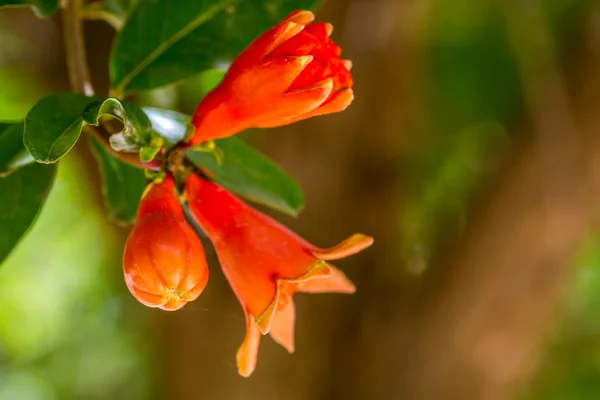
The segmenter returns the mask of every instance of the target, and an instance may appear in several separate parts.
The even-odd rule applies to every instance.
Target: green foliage
[[[195,165],[203,170],[209,177],[229,190],[256,203],[262,204],[290,215],[296,216],[302,208],[304,203],[302,191],[294,180],[274,162],[238,138],[233,137],[215,141],[216,147],[215,151],[192,149],[187,151],[187,157]],[[173,111],[147,107],[144,110],[152,122],[153,129],[164,137],[167,142],[176,143],[182,140],[190,130],[189,116]]]
[[[34,222],[50,190],[55,174],[56,167],[34,164],[22,168],[5,177],[0,179],[0,216],[0,264],[8,256]]]
[[[123,245],[123,230],[117,228],[107,220],[96,199],[96,183],[88,169],[81,167],[88,163],[78,152],[71,152],[61,160],[52,189],[35,224],[5,262],[0,275],[0,334],[2,366],[0,399],[13,400],[53,399],[68,400],[84,399],[95,400],[108,399],[118,400],[150,398],[153,361],[151,351],[152,341],[146,317],[153,314],[135,306],[122,281],[122,271],[119,266]],[[55,169],[54,165],[35,165],[22,168],[44,169]],[[5,226],[2,219],[0,230]]]
[[[231,137],[215,141],[221,160],[209,152],[188,150],[187,155],[189,159],[212,179],[227,189],[254,202],[268,206],[295,217],[302,208],[304,204],[303,194],[299,186],[275,163],[248,145],[242,140],[235,137]]]
[[[109,214],[114,220],[126,223],[132,223],[135,219],[136,214],[140,199],[145,187],[145,180],[143,170],[131,166],[120,161],[108,153],[102,147],[95,139],[90,138],[89,141],[90,146],[98,162],[103,180],[102,190],[107,210]]]
[[[83,120],[87,123],[93,125],[99,125],[101,117],[107,115],[118,118],[123,124],[123,128],[121,132],[111,135],[110,140],[111,147],[117,151],[126,152],[139,152],[141,161],[147,162],[152,160],[156,155],[160,149],[163,143],[162,138],[154,133],[152,129],[152,124],[147,116],[142,109],[131,103],[118,101],[119,99],[109,98],[89,104],[83,112]]]
[[[315,0],[300,0],[293,2],[282,0],[254,1],[226,0],[207,0],[187,1],[184,6],[179,2],[169,0],[141,1],[133,11],[115,40],[110,67],[111,73],[111,86],[116,96],[131,90],[146,90],[169,84],[194,75],[206,69],[213,68],[216,63],[233,58],[258,35],[295,9],[308,8],[315,5]]]
[[[206,92],[222,78],[223,70],[207,70],[217,63],[230,60],[255,37],[294,9],[311,7],[315,0],[302,0],[293,4],[285,0],[270,0],[262,2],[250,2],[235,0],[204,0],[182,4],[166,0],[150,1],[130,1],[112,0],[102,3],[100,9],[93,3],[84,12],[110,12],[122,21],[128,14],[126,24],[115,39],[110,67],[113,92],[118,95],[130,90],[146,90],[177,81],[204,71],[215,71],[201,80],[201,92]],[[188,116],[174,111],[150,107],[144,109],[116,98],[99,99],[72,93],[57,93],[44,98],[32,107],[25,119],[22,140],[27,151],[35,161],[42,163],[54,163],[66,154],[78,140],[85,124],[99,126],[113,119],[119,120],[124,127],[117,133],[110,132],[109,142],[113,150],[121,152],[138,152],[142,162],[152,161],[163,146],[172,146],[184,140],[191,131]],[[223,158],[222,162],[209,153],[190,149],[187,154],[190,161],[223,186],[248,199],[274,208],[291,215],[297,215],[304,203],[301,189],[280,167],[239,139],[230,138],[219,141],[217,151]],[[108,211],[113,219],[130,223],[135,217],[135,210],[144,186],[143,172],[114,158],[99,142],[91,141],[90,145],[99,163],[103,178],[103,191]],[[8,128],[0,154],[0,165],[3,173],[32,161],[20,144],[18,126]]]
[[[30,163],[31,157],[24,148],[23,141],[23,135],[24,125],[22,121],[17,123],[0,123],[0,177],[6,176],[11,172],[26,163]]]
[[[7,6],[32,6],[37,14],[43,17],[47,17],[57,11],[59,7],[59,0],[0,0],[0,7]]]
[[[25,126],[23,140],[26,148],[36,161],[42,163],[54,163],[66,154],[75,144],[80,136],[83,125],[82,113],[85,107],[93,100],[89,97],[73,93],[57,93],[41,99],[28,113],[25,120]]]

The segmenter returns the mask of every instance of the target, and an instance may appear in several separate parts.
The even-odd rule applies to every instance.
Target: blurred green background
[[[355,231],[375,236],[373,248],[337,264],[358,284],[355,296],[298,296],[296,354],[290,356],[266,337],[261,346],[257,371],[249,380],[236,375],[234,354],[245,332],[241,310],[221,273],[210,245],[206,243],[212,277],[201,298],[175,314],[146,308],[132,299],[123,282],[120,258],[128,228],[113,225],[104,214],[98,169],[89,151],[81,142],[60,164],[58,178],[35,226],[0,270],[0,400],[91,399],[479,399],[584,400],[600,398],[600,194],[600,1],[586,0],[326,0],[316,16],[335,25],[333,37],[353,64],[356,100],[344,113],[308,120],[290,126],[244,135],[292,173],[306,191],[307,207],[297,220],[273,214],[312,243],[328,247]],[[29,9],[1,9],[0,14],[0,120],[20,119],[41,96],[68,88],[59,17],[39,21]],[[140,96],[140,102],[190,113],[221,72],[210,71],[190,80]],[[107,61],[114,32],[108,24],[95,20],[85,24],[89,61],[97,91],[106,92],[108,84]]]

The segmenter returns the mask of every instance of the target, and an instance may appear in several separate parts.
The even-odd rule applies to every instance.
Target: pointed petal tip
[[[280,345],[290,354],[294,354],[295,352],[295,346],[292,344],[291,346],[287,346],[282,343],[276,342]]]
[[[358,233],[349,237],[337,245],[327,249],[315,249],[311,251],[314,256],[321,260],[334,260],[346,257],[357,253],[367,248],[373,244],[374,240],[372,237]]]
[[[350,60],[342,60],[342,63],[347,70],[350,71],[352,69],[353,65],[352,61]]]
[[[354,99],[353,89],[343,89],[333,94],[317,108],[303,117],[306,118],[329,114],[340,112],[348,108]]]
[[[259,37],[242,53],[234,63],[239,63],[239,59],[244,59],[250,63],[267,56],[281,44],[300,33],[306,26],[293,20],[288,20],[286,19]]]
[[[299,23],[297,24],[307,25],[312,22],[315,18],[314,14],[310,11],[306,10],[297,10],[288,15],[284,20],[285,22],[289,21]]]
[[[328,78],[315,84],[314,87],[321,87],[325,89],[329,92],[331,92],[333,89],[333,84],[334,86],[333,80],[332,78]]]
[[[352,89],[346,89],[339,92],[338,96],[339,96],[335,104],[338,112],[344,110],[350,106],[354,99],[354,93]],[[332,106],[334,105],[333,103]]]
[[[290,295],[286,306],[282,309],[278,311],[274,319],[270,332],[271,338],[278,344],[285,348],[288,353],[293,354],[295,350],[295,344],[294,346],[295,338],[294,330],[295,322],[295,304]]]
[[[254,317],[246,312],[246,333],[243,341],[236,354],[236,365],[240,376],[248,378],[253,373],[256,367],[259,346],[260,342],[260,333],[257,328]]]
[[[253,371],[254,373],[255,365],[251,365],[248,361],[244,359],[239,360],[241,359],[238,356],[237,365],[238,373],[241,377],[248,378],[252,375]]]
[[[327,34],[327,36],[330,36],[333,32],[334,28],[332,24],[330,23],[325,23],[325,27]]]
[[[313,61],[314,57],[311,55],[304,55],[306,56],[302,56],[294,57],[294,61],[298,64],[299,71],[298,72],[298,76],[302,70],[311,62]]]

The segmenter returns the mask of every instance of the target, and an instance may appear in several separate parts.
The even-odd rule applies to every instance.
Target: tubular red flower
[[[194,231],[186,222],[180,205],[175,195],[173,179],[168,176],[162,183],[150,185],[141,201],[136,218],[136,222],[126,242],[123,260],[124,273],[127,286],[135,298],[146,306],[159,308],[165,310],[176,310],[184,306],[187,302],[195,300],[203,290],[208,280],[208,269],[203,248]]]
[[[372,244],[373,238],[360,234],[355,234],[333,248],[321,249],[310,244],[271,218],[251,208],[230,193],[211,182],[192,174],[187,180],[185,193],[191,212],[213,243],[224,273],[243,308],[246,318],[246,336],[237,353],[237,363],[239,374],[249,376],[255,368],[260,338],[260,334],[270,334],[272,338],[290,352],[294,352],[294,333],[295,311],[292,295],[296,292],[321,293],[328,292],[353,293],[355,288],[351,281],[339,270],[327,262],[357,253]]]
[[[341,50],[329,37],[333,29],[331,23],[311,23],[315,16],[309,11],[296,11],[252,42],[233,62],[221,83],[199,103],[192,120],[195,131],[190,143],[194,145],[210,140],[230,136],[250,127],[276,127],[311,117],[344,110],[353,100],[351,68],[351,62],[340,58]]]

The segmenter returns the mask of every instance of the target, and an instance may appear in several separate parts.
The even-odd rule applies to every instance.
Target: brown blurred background
[[[62,163],[57,184],[39,222],[0,272],[0,355],[0,399],[376,399],[439,400],[504,399],[583,400],[600,398],[600,237],[596,228],[600,210],[600,3],[592,0],[327,0],[317,12],[318,19],[334,23],[334,39],[354,63],[355,103],[344,113],[313,119],[282,128],[245,134],[247,139],[278,161],[304,187],[307,204],[298,220],[272,214],[315,245],[328,246],[357,231],[376,237],[374,247],[338,264],[358,286],[356,295],[297,295],[296,355],[289,355],[266,336],[262,341],[257,370],[249,380],[237,376],[234,354],[244,335],[243,316],[207,242],[211,279],[202,297],[179,312],[169,313],[144,308],[129,295],[122,281],[120,255],[127,230],[110,224],[104,216],[96,164],[83,144]],[[1,9],[0,14],[0,119],[18,119],[44,94],[68,89],[58,18],[40,21],[27,9]],[[107,90],[107,61],[114,32],[105,22],[87,22],[88,55],[98,92]],[[138,100],[191,113],[201,95],[202,76],[150,94]]]

